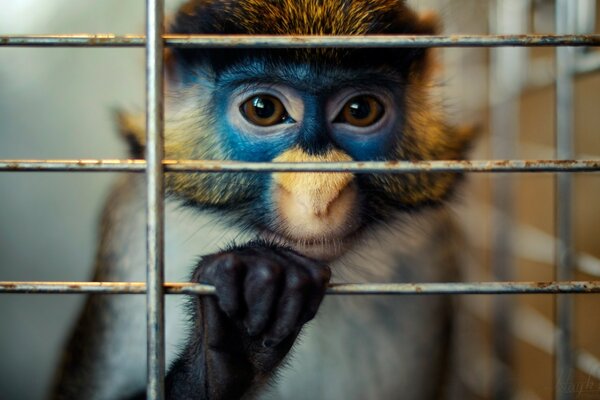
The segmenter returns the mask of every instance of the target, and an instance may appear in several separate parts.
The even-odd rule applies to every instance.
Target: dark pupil
[[[354,118],[359,119],[365,119],[370,115],[371,109],[370,105],[367,101],[363,100],[355,100],[349,104],[350,113]]]
[[[254,105],[256,115],[260,118],[265,119],[272,117],[275,111],[275,105],[272,100],[262,97],[257,97],[252,100],[253,107]]]

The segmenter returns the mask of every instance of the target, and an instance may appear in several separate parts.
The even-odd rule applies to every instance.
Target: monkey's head
[[[431,69],[429,51],[425,49],[192,49],[171,49],[168,62],[169,90],[166,114],[166,157],[170,159],[196,159],[299,162],[316,161],[426,160],[463,158],[471,134],[446,125],[442,114],[430,97]],[[442,204],[451,194],[458,178],[457,174],[385,174],[316,173],[208,174],[167,174],[168,192],[192,206],[221,211],[242,227],[257,230],[259,235],[286,244],[307,255],[323,259],[332,259],[348,249],[358,236],[402,213],[410,213]],[[436,20],[431,16],[420,17],[399,0],[194,0],[184,5],[175,16],[169,32],[188,34],[295,34],[321,35],[430,34],[436,33]]]

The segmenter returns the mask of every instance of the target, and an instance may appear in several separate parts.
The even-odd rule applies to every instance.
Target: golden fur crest
[[[341,1],[306,0],[284,0],[278,1],[246,0],[240,2],[240,7],[236,12],[238,19],[249,33],[260,33],[263,26],[273,27],[273,34],[338,35],[363,35],[368,33],[373,25],[377,23],[380,16],[397,9],[400,2],[385,0]]]
[[[296,35],[356,35],[379,34],[432,34],[436,31],[437,19],[428,15],[422,18],[414,12],[401,0],[227,0],[223,1],[205,0],[192,0],[183,6],[171,26],[170,32],[189,34],[197,33],[220,34]],[[348,49],[297,49],[287,54],[304,61],[311,60],[310,56],[325,56],[324,60],[339,60],[349,53]],[[397,52],[406,54],[414,52],[410,50],[398,50],[388,49],[385,54]]]
[[[180,9],[180,13],[189,17],[195,17],[202,18],[201,13],[207,10],[219,10],[219,14],[227,14],[240,29],[249,34],[276,34],[323,35],[362,35],[373,32],[374,28],[382,32],[389,26],[384,20],[391,17],[399,17],[398,13],[404,13],[411,17],[416,16],[405,5],[403,0],[247,0],[234,1],[230,0],[221,1],[210,0],[194,0],[186,3]],[[219,24],[213,28],[225,29],[224,24]]]

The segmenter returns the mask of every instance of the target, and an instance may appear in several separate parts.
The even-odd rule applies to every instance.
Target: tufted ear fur
[[[437,68],[437,64],[434,59],[434,57],[437,49],[431,48],[414,49],[415,55],[414,60],[411,66],[410,76],[422,82],[427,82],[431,77]],[[442,24],[438,14],[433,11],[427,11],[417,15],[415,34],[424,35],[436,35],[440,33]]]
[[[455,135],[455,140],[460,144],[461,152],[461,158],[464,159],[468,158],[468,154],[471,150],[482,131],[482,126],[475,124],[465,124],[458,126],[454,127]]]
[[[435,11],[430,10],[422,13],[418,16],[418,26],[420,26],[420,34],[427,35],[433,35],[438,34],[441,30],[441,20],[439,16]]]
[[[115,110],[115,118],[118,130],[129,146],[129,154],[131,158],[139,159],[144,158],[146,138],[144,124],[144,113],[136,114],[131,114],[121,110]]]

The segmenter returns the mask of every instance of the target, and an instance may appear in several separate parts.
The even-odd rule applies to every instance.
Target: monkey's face
[[[293,162],[461,159],[471,135],[448,126],[429,94],[431,84],[426,49],[313,49],[279,50],[173,49],[170,65],[170,95],[167,102],[166,158]],[[169,192],[195,207],[217,210],[239,226],[257,231],[258,235],[287,244],[302,253],[321,259],[331,259],[342,253],[367,231],[388,222],[400,213],[409,213],[440,204],[453,192],[457,174],[397,174],[301,173],[237,174],[166,174]],[[396,0],[293,0],[230,0],[221,2],[191,1],[177,13],[171,32],[182,33],[292,34],[343,34],[396,33],[433,34],[435,22],[420,17]]]
[[[352,68],[330,64],[290,62],[281,57],[245,57],[218,71],[197,65],[170,101],[173,112],[168,113],[166,157],[184,159],[220,159],[268,162],[322,162],[432,159],[439,153],[441,158],[456,158],[465,142],[440,121],[439,114],[418,101],[424,101],[423,86],[411,85],[405,75],[387,66]],[[385,175],[338,173],[264,173],[260,174],[168,174],[167,181],[171,193],[186,200],[195,207],[210,208],[229,215],[235,224],[254,230],[262,237],[285,244],[306,255],[321,259],[332,259],[344,252],[369,229],[387,223],[399,213],[411,212],[441,203],[451,192],[456,176],[448,174],[432,176],[424,174]]]
[[[308,64],[270,63],[250,59],[216,76],[213,105],[215,115],[223,115],[218,131],[231,159],[250,161],[313,162],[365,160],[379,160],[389,158],[402,126],[401,104],[404,98],[396,77],[374,71],[354,71]],[[253,225],[258,226],[263,236],[276,241],[284,242],[302,253],[321,259],[334,257],[343,252],[362,227],[366,199],[364,187],[354,175],[347,173],[275,173],[256,182],[262,195],[254,200]]]

